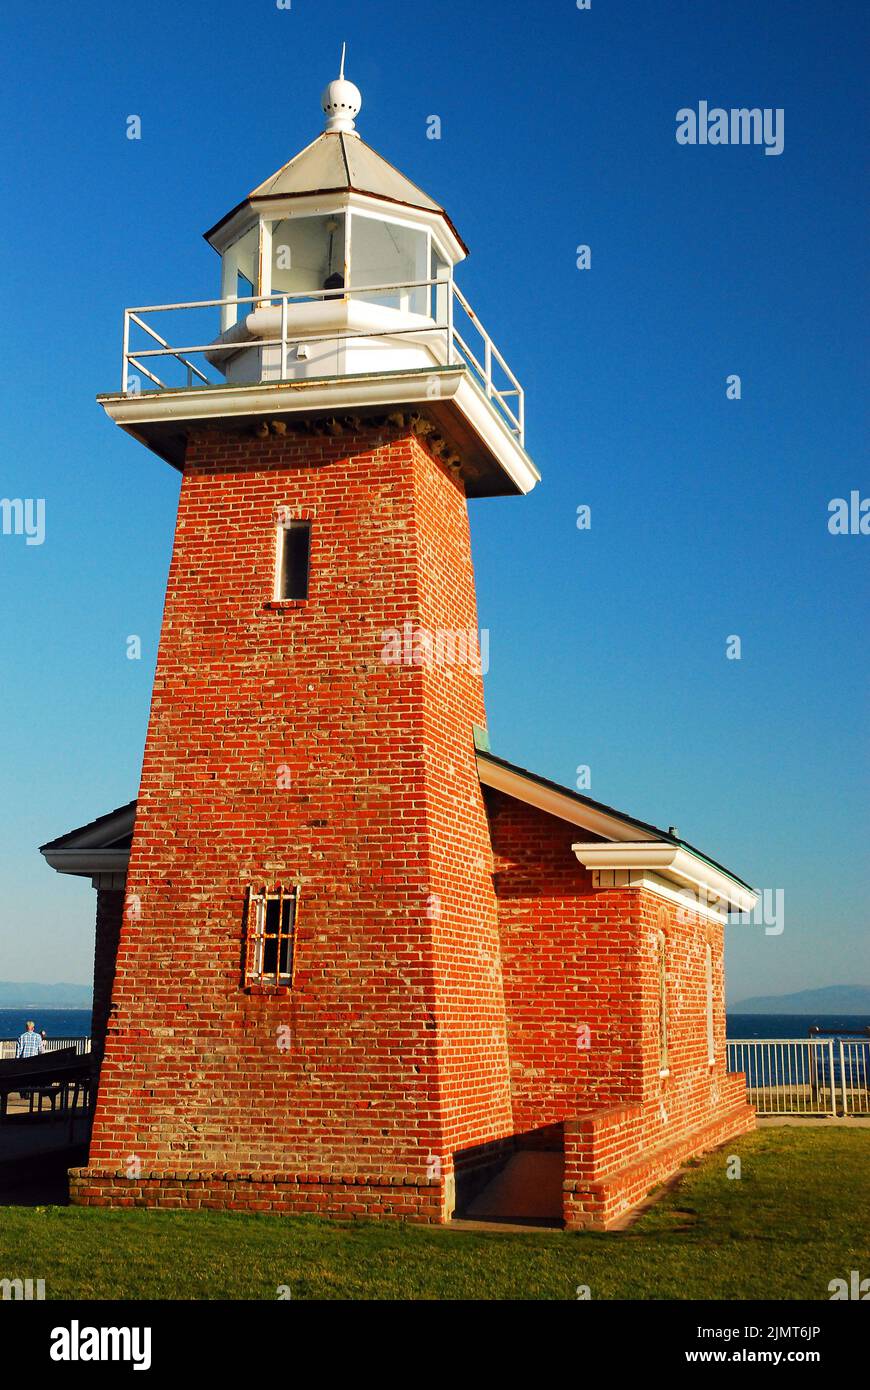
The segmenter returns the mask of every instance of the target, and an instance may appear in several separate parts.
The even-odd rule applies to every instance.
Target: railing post
[[[448,297],[447,361],[449,366],[454,364],[454,319],[455,307],[454,303],[455,293],[455,287],[451,278]]]
[[[280,380],[285,380],[287,373],[287,323],[288,303],[286,294],[282,296],[281,311],[281,349]]]
[[[845,1058],[843,1038],[839,1038],[839,1051],[841,1078],[841,1087],[843,1112],[844,1118],[848,1113]]]
[[[129,310],[124,310],[123,347],[122,380],[122,394],[126,395],[128,388],[128,369],[129,335],[130,327]]]
[[[834,1046],[833,1037],[828,1040],[828,1056],[830,1087],[830,1111],[832,1116],[836,1117],[837,1112],[836,1101],[835,1079],[834,1064]]]

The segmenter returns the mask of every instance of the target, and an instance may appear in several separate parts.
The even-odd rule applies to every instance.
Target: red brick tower
[[[127,885],[127,895],[88,1167],[73,1177],[73,1198],[405,1214],[438,1221],[453,1210],[453,1154],[513,1133],[489,831],[475,763],[474,726],[485,724],[482,682],[489,646],[478,628],[466,498],[529,491],[538,477],[523,447],[522,392],[452,282],[465,248],[443,210],[362,142],[354,129],[360,93],[342,78],[324,92],[327,130],[206,234],[223,261],[221,304],[127,311],[122,393],[100,398],[110,417],[181,471],[182,485]]]

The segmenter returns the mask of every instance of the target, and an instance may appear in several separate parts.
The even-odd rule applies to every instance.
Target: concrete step
[[[514,1154],[503,1168],[469,1205],[464,1215],[470,1220],[524,1221],[561,1222],[563,1215],[563,1189],[564,1157],[562,1153],[531,1150]]]

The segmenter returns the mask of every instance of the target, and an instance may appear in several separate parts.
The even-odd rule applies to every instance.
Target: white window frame
[[[424,274],[413,277],[421,280],[431,278],[431,270],[433,235],[429,227],[411,219],[393,215],[383,216],[371,210],[351,206],[348,210],[349,216],[349,228],[352,228],[354,218],[359,217],[382,224],[394,225],[419,233],[423,233],[426,239],[425,266]],[[349,283],[352,291],[356,290],[361,294],[366,293],[366,287],[356,285],[354,279],[354,267],[352,247],[352,230],[349,230],[348,240],[349,254],[348,260],[349,270]],[[407,290],[400,295],[400,312],[409,313],[409,294]],[[427,305],[426,316],[431,318],[431,285],[427,292]],[[449,259],[439,245],[439,254],[450,264]]]

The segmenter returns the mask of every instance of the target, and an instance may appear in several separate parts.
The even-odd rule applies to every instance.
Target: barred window
[[[262,889],[256,894],[252,888],[248,889],[246,920],[246,983],[270,986],[291,986],[293,982],[295,958],[295,939],[298,899],[298,888],[286,889],[280,886],[272,890]]]

